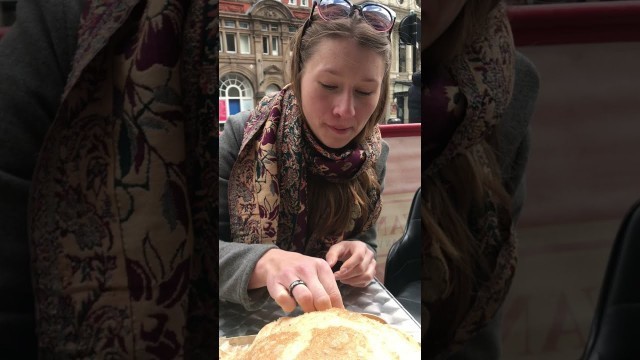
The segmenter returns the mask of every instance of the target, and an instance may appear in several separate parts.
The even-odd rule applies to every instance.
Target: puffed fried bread
[[[281,318],[264,326],[257,335],[248,349],[236,355],[234,360],[305,360],[348,359],[420,359],[420,344],[415,339],[394,327],[369,318],[361,314],[337,308],[333,308],[329,310],[311,312],[292,318]]]

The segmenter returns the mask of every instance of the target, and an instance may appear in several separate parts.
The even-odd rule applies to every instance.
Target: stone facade
[[[221,0],[220,5],[220,120],[224,121],[228,115],[242,110],[251,109],[267,92],[280,90],[288,82],[289,52],[289,43],[296,30],[302,25],[309,15],[313,0],[262,0],[258,1],[246,0]],[[408,122],[407,93],[414,69],[414,56],[416,56],[415,67],[419,68],[419,50],[410,45],[401,45],[398,33],[399,22],[413,11],[419,14],[420,10],[415,0],[381,0],[380,3],[387,5],[396,12],[397,17],[392,34],[393,52],[389,95],[392,105],[387,111],[386,119],[399,117]]]

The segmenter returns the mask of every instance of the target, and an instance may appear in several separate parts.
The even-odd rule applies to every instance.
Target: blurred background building
[[[219,60],[220,72],[219,114],[221,123],[225,121],[227,117],[240,111],[252,109],[263,96],[272,92],[278,91],[289,82],[287,74],[289,65],[289,45],[292,37],[309,15],[313,0],[221,0],[220,5]],[[412,74],[420,65],[417,47],[400,41],[399,30],[400,23],[407,15],[420,13],[419,0],[382,0],[378,2],[388,6],[396,12],[397,17],[391,37],[393,49],[389,97],[392,105],[387,111],[386,119],[399,118],[404,122],[408,122],[408,108],[407,97]]]

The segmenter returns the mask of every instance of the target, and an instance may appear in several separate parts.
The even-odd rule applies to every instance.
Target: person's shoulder
[[[235,133],[239,132],[243,132],[247,122],[248,122],[250,115],[250,111],[246,110],[233,115],[230,115],[227,119],[225,123],[225,129],[231,129]]]
[[[412,85],[414,86],[421,87],[422,82],[421,71],[420,69],[412,74]]]
[[[527,92],[537,94],[540,84],[539,74],[536,67],[530,59],[526,57],[523,53],[516,51],[515,54],[515,64],[516,86],[520,87],[517,91],[527,90]]]
[[[384,166],[385,168],[386,164],[389,152],[389,146],[387,142],[383,139],[381,139],[381,150],[379,155],[376,161],[376,166],[379,172]]]
[[[240,112],[233,115],[230,115],[227,120],[227,123],[235,124],[242,123],[244,126],[248,120],[251,112],[249,110],[245,110]]]
[[[381,152],[381,157],[387,158],[389,151],[389,144],[385,141],[387,140],[382,139],[381,142],[381,147],[382,145]]]
[[[250,112],[248,111],[244,111],[233,115],[230,115],[224,123],[223,130],[220,137],[220,147],[225,149],[229,148],[232,149],[239,148],[243,138],[245,126],[249,118]],[[237,155],[236,150],[232,150],[233,155]]]

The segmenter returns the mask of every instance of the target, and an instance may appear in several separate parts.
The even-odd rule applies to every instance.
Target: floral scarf
[[[39,353],[42,358],[116,358],[137,359],[214,358],[217,321],[217,215],[218,130],[216,121],[218,34],[217,1],[197,0],[135,0],[115,1],[88,0],[80,23],[76,55],[58,113],[48,132],[34,172],[29,217]]]
[[[370,189],[368,208],[370,216],[362,220],[358,209],[352,215],[351,226],[344,233],[322,239],[308,239],[309,231],[307,224],[308,207],[307,200],[308,172],[332,182],[348,182],[364,171],[375,171],[375,165],[381,151],[381,136],[377,125],[373,133],[360,144],[336,152],[328,150],[319,143],[303,120],[293,93],[287,85],[279,93],[263,98],[258,106],[251,114],[246,126],[239,155],[231,171],[229,183],[229,196],[230,212],[232,239],[238,242],[275,244],[282,249],[298,252],[313,256],[324,256],[329,247],[337,242],[365,231],[375,224],[381,209],[380,190]]]
[[[422,104],[422,109],[423,117],[429,120],[423,124],[423,134],[422,138],[424,149],[423,155],[425,168],[430,167],[432,163],[444,149],[456,129],[464,118],[467,102],[459,87],[446,69],[431,72],[427,70],[423,74],[424,94]]]
[[[439,171],[463,151],[469,151],[482,163],[487,164],[486,154],[494,150],[482,142],[501,120],[512,94],[515,52],[505,6],[501,3],[490,13],[486,25],[465,48],[464,53],[455,58],[447,69],[454,83],[447,82],[451,93],[461,92],[466,100],[466,109],[460,123],[455,125],[455,131],[448,142],[440,150],[437,158],[430,160],[430,166],[424,170],[423,177],[439,179]],[[447,354],[457,350],[491,319],[504,301],[514,274],[516,262],[515,239],[513,235],[509,211],[489,192],[485,201],[486,210],[482,218],[474,219],[469,228],[477,242],[482,256],[486,259],[490,269],[490,278],[479,282],[470,307],[463,321],[455,331],[453,339],[444,352],[439,354],[438,358],[445,358]],[[435,317],[429,313],[433,302],[445,299],[450,291],[448,264],[439,245],[425,237],[423,253],[423,310],[427,319]],[[450,106],[439,116],[457,118],[450,113],[457,106]],[[423,334],[429,329],[428,319]],[[490,174],[497,178],[501,174]],[[483,169],[490,171],[486,164]],[[445,97],[449,102],[453,97]],[[427,209],[429,204],[422,203]]]

